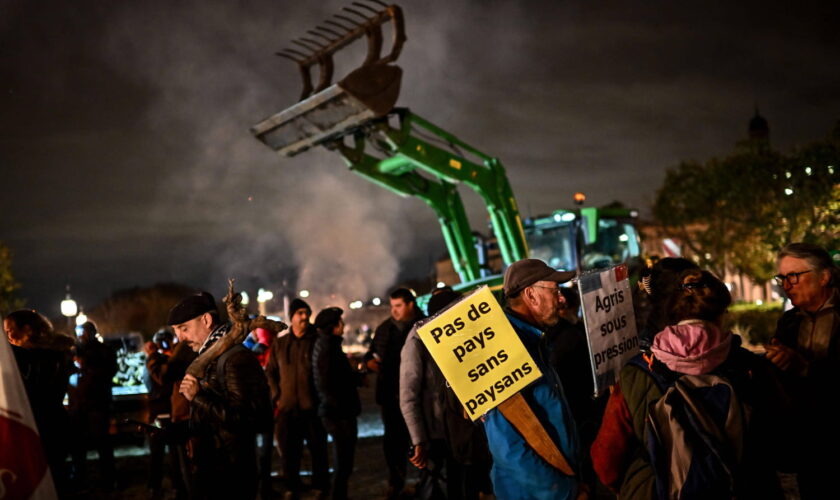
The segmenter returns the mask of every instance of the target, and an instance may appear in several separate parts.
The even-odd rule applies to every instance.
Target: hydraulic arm
[[[393,64],[399,55],[405,39],[401,8],[374,0],[375,4],[354,3],[355,8],[345,8],[346,12],[355,16],[338,15],[309,33],[324,39],[302,38],[294,41],[297,48],[285,50],[278,54],[298,62],[304,87],[300,102],[272,116],[252,127],[252,133],[283,156],[293,156],[313,146],[322,145],[339,153],[351,170],[377,184],[401,195],[419,197],[436,212],[454,266],[464,283],[482,278],[476,245],[457,187],[457,183],[464,183],[479,195],[486,206],[504,263],[509,264],[528,255],[528,250],[517,205],[501,162],[465,143],[449,133],[403,108],[393,108],[399,93],[402,70]],[[361,66],[336,83],[332,84],[333,54],[364,35],[368,41],[367,55]],[[387,56],[380,56],[383,39],[380,26],[390,22],[393,34],[392,50]],[[318,86],[313,89],[309,73],[311,67],[317,63],[321,70]],[[346,144],[352,135],[352,145]]]

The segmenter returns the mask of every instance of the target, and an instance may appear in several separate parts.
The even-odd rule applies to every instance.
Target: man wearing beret
[[[269,393],[266,378],[254,354],[239,343],[209,362],[201,380],[187,373],[182,381],[179,390],[191,404],[190,426],[193,436],[193,460],[195,467],[194,487],[197,498],[256,498],[257,488],[256,434],[270,427],[271,419]],[[216,342],[230,331],[230,325],[221,323],[214,298],[208,292],[200,292],[185,298],[170,311],[168,323],[173,327],[178,337],[201,356]]]
[[[315,328],[310,324],[311,308],[305,301],[297,298],[290,303],[289,314],[290,332],[276,339],[272,344],[268,362],[265,368],[269,383],[276,416],[275,430],[279,449],[284,461],[284,474],[287,488],[286,498],[298,498],[301,490],[300,470],[304,439],[308,445],[312,461],[312,487],[318,491],[317,497],[324,497],[329,489],[329,483],[326,433],[317,414],[318,400],[313,377],[313,350],[317,335]]]
[[[545,332],[558,323],[560,317],[559,284],[570,280],[575,273],[557,271],[538,259],[523,259],[512,264],[505,272],[503,288],[507,304],[505,312],[515,331],[538,366],[543,376],[520,392],[560,452],[564,455],[575,472],[579,473],[579,447],[574,422],[559,378],[549,363],[550,358],[549,347]],[[514,499],[575,499],[578,494],[578,481],[576,477],[566,475],[538,456],[526,439],[510,424],[498,409],[492,409],[483,418],[488,442],[494,462],[492,472],[495,493],[499,498]],[[592,375],[582,372],[581,377]]]

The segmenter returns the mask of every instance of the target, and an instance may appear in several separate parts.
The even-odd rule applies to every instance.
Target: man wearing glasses
[[[784,290],[794,307],[780,318],[775,336],[767,347],[767,358],[783,371],[801,419],[794,431],[800,431],[801,456],[796,462],[800,464],[799,483],[801,499],[822,498],[831,491],[837,491],[833,480],[840,465],[836,452],[840,435],[836,423],[836,413],[832,410],[840,379],[840,294],[838,290],[840,271],[833,263],[827,251],[815,245],[803,243],[791,243],[778,253],[778,274],[774,278]]]
[[[505,312],[515,331],[544,375],[520,392],[539,419],[539,423],[547,432],[560,452],[568,459],[573,470],[579,470],[579,444],[571,413],[559,377],[549,363],[549,345],[544,332],[559,323],[561,294],[558,285],[574,278],[574,272],[557,271],[538,259],[523,259],[512,264],[505,272],[503,288],[507,305]],[[577,477],[568,476],[553,467],[537,455],[529,443],[506,419],[497,408],[482,417],[490,450],[494,461],[491,476],[497,498],[572,499],[577,497],[579,485]]]

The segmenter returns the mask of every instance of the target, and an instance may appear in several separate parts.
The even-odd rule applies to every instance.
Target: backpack
[[[663,396],[650,406],[645,427],[645,444],[656,479],[655,497],[661,499],[718,499],[735,498],[745,443],[744,435],[749,423],[750,407],[744,404],[727,378],[713,373],[701,375],[682,375],[669,384],[663,377],[644,367],[664,392]]]

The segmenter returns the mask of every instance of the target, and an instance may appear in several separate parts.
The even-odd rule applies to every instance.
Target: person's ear
[[[526,302],[530,304],[534,303],[536,299],[536,293],[533,287],[530,286],[523,289],[522,294],[523,298],[525,298]]]
[[[819,281],[820,286],[825,287],[827,286],[831,278],[831,273],[829,270],[825,269],[820,272],[820,276]]]

